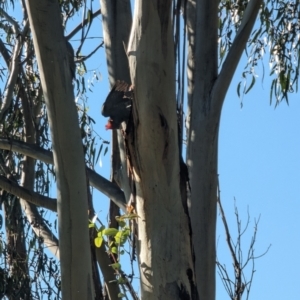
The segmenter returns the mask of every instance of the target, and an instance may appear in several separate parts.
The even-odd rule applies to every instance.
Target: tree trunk
[[[51,131],[57,180],[58,217],[59,223],[60,250],[62,283],[62,299],[94,299],[94,289],[92,281],[91,260],[89,242],[87,205],[87,192],[84,157],[72,84],[72,74],[67,56],[66,41],[63,35],[63,29],[61,23],[60,11],[58,2],[49,1],[27,0],[26,6],[29,17],[42,85]]]
[[[211,300],[215,300],[215,265],[216,251],[215,246],[216,212],[217,170],[217,144],[218,136],[219,116],[212,116],[211,111],[211,103],[210,92],[217,77],[218,65],[217,45],[218,38],[217,34],[218,26],[218,1],[210,1],[204,0],[196,1],[192,0],[187,2],[187,10],[186,14],[187,20],[188,44],[188,94],[187,129],[187,161],[191,190],[188,201],[189,212],[191,220],[193,248],[195,255],[195,270],[197,286],[198,287],[200,299]]]
[[[100,0],[102,16],[102,21],[103,33],[109,77],[110,87],[114,85],[117,80],[123,80],[128,83],[130,83],[130,77],[128,60],[126,54],[126,48],[129,38],[130,31],[132,23],[131,5],[129,0],[118,1],[104,0]],[[111,138],[114,142],[113,145],[114,161],[118,160],[119,164],[114,167],[113,174],[114,178],[117,178],[118,183],[124,192],[126,200],[127,202],[129,200],[131,193],[127,172],[127,159],[124,144],[123,134],[119,130],[114,130],[112,134],[117,137],[118,144],[116,142],[116,138]]]
[[[200,299],[215,300],[215,271],[216,249],[215,244],[217,195],[218,143],[218,134],[222,107],[226,93],[250,34],[262,0],[251,0],[244,13],[242,22],[228,54],[222,66],[221,71],[218,75],[218,1],[202,0],[198,1],[192,0],[187,0],[187,9],[186,13],[187,21],[188,43],[188,97],[187,128],[187,160],[191,189],[188,202],[193,236],[193,247],[195,255],[195,265],[196,281],[199,292]]]
[[[143,300],[152,299],[197,299],[194,283],[194,274],[190,242],[188,216],[184,213],[180,190],[180,176],[177,121],[176,109],[173,43],[171,23],[171,1],[158,1],[138,0],[135,5],[134,21],[129,44],[128,52],[132,82],[135,87],[134,91],[135,95],[133,106],[133,128],[129,135],[128,147],[136,186],[136,210],[139,217],[137,221],[138,230],[137,243],[141,282],[141,292]]]
[[[131,8],[129,0],[118,1],[104,0],[100,0],[102,19],[103,34],[104,40],[110,87],[114,85],[117,80],[123,80],[128,83],[130,83],[130,78],[128,62],[126,54],[126,46],[128,42],[132,20]],[[112,130],[112,155],[111,178],[114,183],[117,183],[124,192],[126,201],[130,199],[131,192],[129,184],[129,180],[127,174],[127,157],[124,145],[124,139],[121,130]],[[103,275],[104,273],[105,286],[110,299],[115,299],[117,294],[119,293],[119,286],[112,280],[115,280],[115,276],[111,274],[112,268],[108,265],[111,263],[110,259],[105,253],[105,247],[103,244],[100,249],[97,252],[97,256]],[[116,226],[116,221],[112,219],[112,214],[110,214],[110,226]],[[117,206],[111,202],[110,205],[110,212],[112,208]],[[101,254],[101,250],[105,254],[105,256]]]

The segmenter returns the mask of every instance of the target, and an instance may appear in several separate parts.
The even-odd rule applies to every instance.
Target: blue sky
[[[298,299],[300,292],[300,287],[295,282],[299,276],[300,262],[298,252],[300,241],[298,230],[300,223],[299,219],[300,205],[300,178],[299,174],[300,166],[300,137],[299,133],[300,125],[300,103],[296,94],[291,96],[289,106],[283,102],[275,109],[269,105],[269,96],[270,82],[269,78],[265,77],[264,83],[258,82],[253,90],[244,97],[242,110],[236,92],[236,87],[241,77],[241,67],[236,73],[227,96],[223,110],[220,133],[219,162],[219,168],[221,191],[221,197],[231,228],[234,228],[235,224],[233,209],[234,197],[243,221],[246,221],[247,206],[252,219],[248,230],[251,238],[254,224],[254,218],[260,217],[258,228],[257,242],[255,248],[257,256],[263,253],[271,243],[272,245],[267,255],[255,261],[255,275],[250,299]],[[218,231],[219,240],[224,239],[224,232],[219,218]],[[220,247],[218,253],[228,257],[229,251]],[[220,299],[224,299],[220,285],[217,291]],[[250,242],[245,239],[245,250]]]
[[[300,105],[297,94],[290,95],[290,106],[283,102],[275,109],[269,102],[270,80],[266,75],[263,84],[258,76],[256,86],[243,98],[243,108],[236,92],[237,83],[241,80],[242,68],[246,61],[243,57],[226,97],[221,120],[219,146],[219,176],[222,202],[234,241],[236,236],[236,224],[234,212],[234,197],[243,223],[245,225],[248,208],[250,215],[250,223],[246,234],[243,240],[244,250],[247,251],[253,231],[254,219],[260,218],[255,249],[255,255],[263,254],[271,243],[269,253],[255,261],[255,274],[250,299],[284,299],[295,300],[299,298],[300,286],[296,283],[299,278],[300,261],[299,256],[300,236],[298,232],[300,223],[299,217],[300,211],[300,178],[299,174],[300,166]],[[87,64],[88,72],[85,79],[91,79],[94,71],[101,74],[101,81],[94,83],[92,91],[88,93],[89,112],[96,122],[94,128],[96,132],[106,139],[110,139],[110,131],[105,131],[104,126],[107,120],[100,115],[101,106],[109,90],[104,49],[100,49]],[[221,263],[225,263],[229,271],[232,265],[229,251],[225,243],[224,229],[218,216],[217,238],[218,242],[218,257]],[[102,40],[101,17],[97,17],[91,35],[98,38],[89,41],[81,52],[86,55]],[[95,208],[104,222],[107,217],[108,199],[95,190],[94,195]],[[103,167],[97,166],[96,171],[109,179],[110,165],[109,151],[106,156],[101,158]],[[229,299],[219,279],[217,285],[217,299]],[[71,41],[75,48],[78,42],[75,36]],[[258,75],[263,75],[257,70]]]

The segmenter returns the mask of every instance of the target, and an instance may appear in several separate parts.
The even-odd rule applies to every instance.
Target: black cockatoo
[[[106,99],[102,107],[102,115],[109,118],[108,122],[105,127],[107,129],[119,129],[122,122],[127,121],[129,118],[131,111],[133,95],[133,87],[125,82],[118,80],[113,87]]]

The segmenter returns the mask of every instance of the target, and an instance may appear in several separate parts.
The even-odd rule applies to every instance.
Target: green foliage
[[[101,247],[103,241],[108,248],[108,252],[113,254],[117,254],[119,256],[124,253],[123,248],[126,242],[128,242],[131,234],[130,222],[138,217],[137,214],[131,213],[116,217],[118,224],[120,229],[112,228],[105,228],[102,224],[99,229],[96,228],[95,223],[90,222],[89,228],[95,227],[97,234],[94,240],[96,247]],[[119,259],[116,260],[119,261]]]
[[[299,70],[300,60],[299,53],[300,41],[299,32],[300,28],[299,19],[300,3],[297,1],[281,1],[270,0],[264,1],[259,14],[259,18],[248,42],[248,46],[245,50],[248,59],[244,70],[242,74],[242,79],[237,87],[237,93],[239,97],[249,92],[253,87],[256,82],[257,74],[264,78],[264,63],[268,60],[272,82],[270,90],[270,104],[275,97],[275,107],[284,99],[288,104],[288,94],[294,92],[298,91]],[[221,66],[234,40],[235,34],[241,22],[243,14],[249,1],[229,1],[225,0],[220,2],[219,11],[219,61]],[[261,66],[262,71],[257,72],[258,66]],[[268,58],[266,57],[268,52],[269,54]]]
[[[116,274],[116,282],[121,285],[127,285],[128,281],[126,276],[122,269],[121,260],[122,256],[128,253],[125,248],[126,244],[131,243],[131,236],[133,233],[131,229],[134,221],[138,216],[137,214],[133,213],[129,213],[124,215],[116,217],[119,227],[119,229],[115,228],[107,228],[101,224],[101,226],[97,229],[95,222],[96,218],[89,224],[89,228],[96,228],[96,235],[94,239],[95,246],[99,248],[104,245],[108,254],[113,262],[113,263],[109,265],[113,268]],[[120,293],[120,298],[124,297],[124,294]]]

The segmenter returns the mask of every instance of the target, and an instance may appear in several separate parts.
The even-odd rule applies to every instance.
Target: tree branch
[[[77,58],[76,63],[80,63],[87,60],[89,58],[94,54],[96,53],[96,51],[104,45],[104,42],[103,42],[95,48],[91,53],[86,56],[81,56],[78,60]]]
[[[52,152],[44,149],[33,144],[28,144],[24,142],[16,140],[10,139],[6,139],[0,138],[0,149],[15,151],[22,154],[44,162],[44,163],[53,164],[53,157]],[[100,191],[108,197],[125,212],[126,210],[126,203],[124,194],[122,190],[115,184],[111,182],[94,171],[88,168],[87,167],[87,171],[91,185]]]
[[[129,70],[128,59],[124,46],[126,47],[129,39],[130,30],[132,25],[132,17],[130,0],[113,2],[109,0],[101,0],[100,3],[102,11],[102,23],[103,33],[109,77],[110,86],[112,87],[117,80],[121,79],[129,83],[131,82]],[[124,193],[126,201],[129,201],[131,193],[131,189],[127,173],[127,156],[124,144],[124,139],[120,130],[112,131],[112,140],[116,142],[112,147],[113,154],[118,164],[111,175],[114,180],[118,179],[118,183]]]
[[[1,188],[10,193],[29,202],[38,206],[40,206],[50,210],[54,212],[56,212],[57,208],[57,203],[56,199],[48,197],[41,195],[40,194],[22,187],[15,182],[12,181],[1,175],[0,176],[0,188]]]
[[[104,278],[105,286],[110,300],[111,299],[115,299],[119,298],[117,297],[120,291],[119,286],[116,280],[115,272],[111,266],[112,262],[109,257],[106,251],[106,248],[103,242],[100,248],[96,247],[95,249],[97,260]]]
[[[253,27],[260,7],[263,1],[261,0],[251,0],[248,4],[246,9],[239,29],[236,35],[232,45],[223,64],[221,71],[213,87],[212,92],[212,102],[211,106],[216,114],[220,114],[221,109],[228,89],[231,81],[241,57]]]
[[[9,53],[2,40],[1,38],[0,40],[0,52],[4,59],[7,66],[9,66],[10,61],[10,57]]]
[[[7,13],[6,11],[1,8],[0,9],[0,15],[6,19],[12,26],[15,34],[20,34],[21,30],[20,30],[18,22],[8,14]]]
[[[0,138],[0,149],[12,151],[14,151],[33,158],[37,160],[40,160],[44,162],[44,163],[53,164],[53,157],[52,152],[44,149],[35,145],[36,144],[30,144],[17,140]]]
[[[13,54],[11,60],[10,73],[8,81],[7,81],[5,90],[4,94],[4,98],[1,104],[0,118],[0,122],[2,122],[7,110],[11,104],[13,93],[18,76],[19,70],[19,58],[22,46],[23,41],[23,37],[27,31],[29,27],[29,23],[28,20],[27,20],[22,32],[20,32],[18,25],[19,24],[14,24],[13,26],[14,32],[16,35],[16,42],[14,47]]]
[[[235,252],[232,246],[232,241],[229,228],[227,222],[224,210],[223,209],[220,198],[220,194],[219,187],[218,188],[218,194],[217,203],[218,203],[221,215],[221,216],[225,230],[227,244],[229,248],[234,264],[235,267],[239,265]]]
[[[39,205],[30,201],[31,199],[23,198],[24,194],[22,194],[21,204],[23,209],[25,210],[26,216],[31,225],[31,226],[37,237],[42,238],[45,246],[58,260],[60,257],[59,246],[59,242],[57,237],[53,233],[45,223],[38,210],[35,205]],[[53,205],[56,207],[56,199],[54,199],[43,196],[43,197],[48,198],[47,201],[51,200]],[[38,197],[42,197],[39,194]]]
[[[38,210],[37,206],[26,199],[20,196],[20,204],[32,229],[37,237],[42,240],[45,247],[59,259],[60,254],[59,249],[58,240],[49,227],[42,216],[42,212]],[[19,79],[17,83],[19,87],[23,113],[25,135],[24,138],[24,142],[32,144],[36,143],[36,135],[35,124],[37,120],[37,116],[40,112],[38,110],[41,105],[29,97],[30,91],[34,91],[30,85],[27,85],[27,92]],[[21,170],[21,186],[25,189],[31,191],[33,190],[36,176],[35,167],[35,159],[34,159],[26,155]],[[33,67],[32,62],[30,59],[26,65],[27,71],[33,72]],[[25,47],[27,51],[30,51],[30,42],[25,41]],[[53,205],[56,210],[57,208],[57,201],[53,199]],[[22,74],[24,79],[31,80],[24,74]],[[39,92],[35,97],[39,98]],[[38,195],[38,199],[40,199],[40,195]],[[21,71],[23,73],[22,68]]]
[[[255,221],[254,232],[248,250],[245,255],[243,255],[242,244],[242,237],[245,233],[247,229],[250,222],[250,216],[248,211],[248,216],[245,227],[243,229],[241,225],[241,221],[236,205],[235,207],[235,211],[237,227],[237,239],[236,243],[233,242],[227,222],[224,210],[221,203],[220,194],[219,184],[218,183],[217,192],[217,202],[219,207],[222,220],[225,230],[226,240],[233,262],[234,280],[231,280],[229,275],[226,269],[226,265],[221,265],[217,257],[216,262],[222,282],[228,294],[232,300],[241,300],[243,294],[246,289],[247,293],[247,300],[249,295],[250,290],[253,280],[255,270],[254,269],[254,260],[266,254],[270,247],[270,245],[267,249],[262,255],[255,257],[254,254],[254,246],[256,241],[257,229],[258,224],[259,220]],[[245,275],[245,269],[250,262],[252,262],[252,269],[250,278],[248,281]]]
[[[101,9],[98,10],[92,14],[91,14],[89,18],[87,18],[81,23],[72,30],[66,37],[67,40],[69,40],[73,37],[85,26],[92,20],[96,17],[100,15],[101,13]]]
[[[7,83],[6,81],[6,86],[4,94],[4,98],[1,104],[0,118],[0,122],[2,122],[6,112],[9,107],[11,103],[14,89],[17,79],[19,71],[19,55],[21,48],[22,44],[20,36],[19,38],[17,38],[16,44],[15,44],[11,61],[11,68],[9,77]]]
[[[21,205],[31,226],[35,233],[39,238],[42,238],[45,245],[58,259],[59,257],[59,252],[58,239],[51,231],[45,223],[35,205],[40,205],[51,210],[56,211],[56,199],[49,198],[38,194],[18,185],[15,179],[10,180],[3,176],[0,176],[0,187],[5,190],[9,193],[15,195],[20,199]],[[1,156],[2,168],[4,168],[4,172],[9,176],[10,172],[3,161]],[[34,204],[27,203],[29,202]]]

